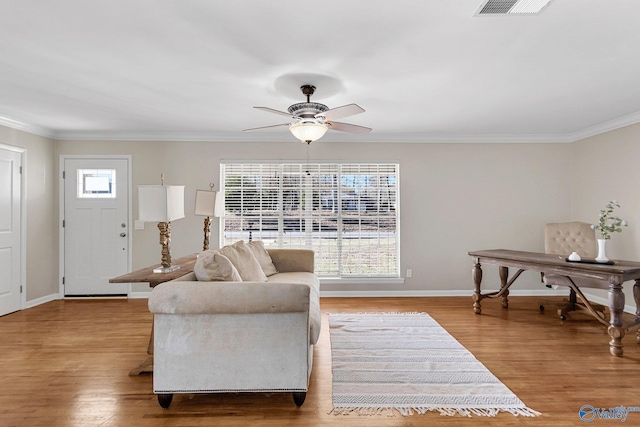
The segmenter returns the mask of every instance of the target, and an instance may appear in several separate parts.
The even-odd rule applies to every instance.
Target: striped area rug
[[[396,411],[405,416],[437,410],[441,415],[494,416],[500,412],[508,412],[514,415],[537,416],[541,414],[527,407],[481,363],[430,316],[423,313],[372,313],[368,314],[330,314],[329,319],[332,358],[333,390],[333,414],[340,415],[355,413],[362,415],[391,414]]]

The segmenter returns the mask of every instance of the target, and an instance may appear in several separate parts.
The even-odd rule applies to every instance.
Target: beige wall
[[[469,250],[503,248],[543,251],[543,229],[545,222],[571,220],[570,165],[571,144],[431,144],[325,143],[321,141],[310,145],[309,160],[378,161],[400,163],[401,207],[401,270],[403,277],[407,268],[413,269],[413,277],[406,279],[404,285],[323,285],[323,291],[347,290],[452,292],[470,292],[473,288]],[[307,157],[307,146],[287,138],[285,143],[134,142],[57,141],[56,155],[99,154],[132,154],[133,186],[133,219],[138,218],[136,185],[159,183],[160,172],[165,174],[166,183],[186,185],[186,218],[172,222],[172,254],[176,256],[201,251],[203,218],[194,216],[192,212],[196,189],[207,189],[210,181],[220,188],[219,161],[257,159],[271,161],[296,159],[304,161]],[[137,269],[160,261],[157,227],[147,224],[144,230],[133,230],[133,268]],[[540,290],[539,275],[528,271],[513,288]],[[489,266],[485,271],[485,283],[497,283],[497,271]],[[212,234],[212,242],[218,242],[218,233],[216,229]],[[136,291],[149,290],[138,285]]]
[[[596,222],[601,208],[610,200],[617,200],[622,207],[614,213],[630,223],[621,233],[614,233],[607,245],[607,257],[612,258],[636,260],[640,259],[640,169],[637,162],[640,157],[640,123],[572,143],[572,217],[577,220]],[[626,302],[627,306],[635,304],[630,286],[625,286]],[[606,296],[606,292],[593,292],[600,296]]]
[[[623,233],[616,233],[609,243],[608,254],[613,258],[640,259],[640,199],[637,194],[640,170],[635,163],[640,154],[640,123],[569,144],[420,144],[314,143],[309,150],[309,160],[394,161],[401,165],[401,272],[413,269],[413,277],[406,279],[404,285],[359,285],[325,286],[322,290],[386,290],[440,292],[464,292],[472,288],[468,250],[487,248],[508,248],[543,251],[542,228],[546,222],[572,220],[595,221],[600,208],[610,199],[617,199],[623,206],[617,213],[631,223]],[[61,154],[131,154],[133,161],[133,219],[137,217],[135,185],[159,182],[159,173],[165,173],[168,184],[186,184],[186,218],[173,223],[173,252],[176,256],[201,250],[202,218],[191,214],[196,189],[206,189],[212,180],[219,189],[219,164],[222,159],[303,160],[307,158],[307,146],[289,140],[279,143],[136,142],[55,141],[25,132],[0,126],[0,143],[25,148],[27,153],[27,302],[49,297],[58,292],[58,159]],[[133,236],[133,269],[159,262],[160,256],[156,228],[148,224],[144,230],[135,230]],[[537,275],[525,273],[514,289],[540,290]],[[496,283],[497,275],[490,266],[485,271],[485,283]],[[627,305],[633,304],[632,293],[627,289]],[[218,233],[214,226],[212,241],[217,243]],[[138,286],[135,290],[144,291],[147,287]]]
[[[54,173],[54,142],[47,138],[2,126],[0,126],[0,143],[26,149],[27,155],[26,173],[27,179],[26,188],[27,230],[26,253],[27,251],[26,294],[27,303],[41,298],[46,298],[58,293],[58,222],[57,199],[57,184]]]

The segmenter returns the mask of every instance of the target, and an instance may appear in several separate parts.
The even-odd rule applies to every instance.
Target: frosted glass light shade
[[[147,222],[169,222],[184,217],[184,186],[145,185],[138,185],[138,202],[139,220]]]
[[[321,138],[325,134],[328,129],[326,125],[318,123],[312,122],[304,122],[300,123],[297,123],[290,126],[289,129],[294,136],[301,141],[309,143],[317,140]]]

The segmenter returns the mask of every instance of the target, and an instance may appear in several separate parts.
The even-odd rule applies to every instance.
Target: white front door
[[[128,285],[108,283],[110,278],[125,274],[129,271],[129,180],[129,158],[64,158],[64,296],[127,295]]]
[[[0,315],[4,315],[21,309],[21,197],[22,199],[20,174],[21,162],[21,153],[0,148]]]

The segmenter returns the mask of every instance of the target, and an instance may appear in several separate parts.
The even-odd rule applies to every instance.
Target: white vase
[[[598,262],[608,262],[609,260],[606,256],[606,244],[607,240],[605,239],[597,239],[598,253],[597,257],[594,259]]]

